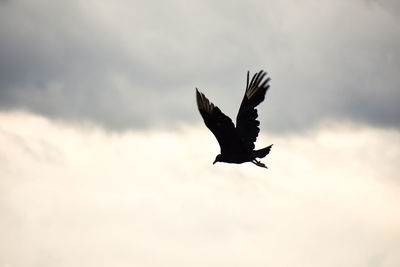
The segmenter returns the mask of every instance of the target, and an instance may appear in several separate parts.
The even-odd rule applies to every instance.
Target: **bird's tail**
[[[256,150],[253,152],[253,157],[256,158],[263,158],[267,155],[268,155],[273,145],[271,145],[262,149]]]

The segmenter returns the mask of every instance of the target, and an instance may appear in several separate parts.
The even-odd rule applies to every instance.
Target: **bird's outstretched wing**
[[[221,150],[221,154],[238,152],[240,141],[239,137],[237,135],[236,130],[232,121],[229,117],[222,113],[221,110],[207,99],[204,94],[199,92],[196,87],[196,95],[197,105],[201,115],[206,125],[211,131],[215,136],[219,143]]]
[[[263,80],[267,73],[262,70],[253,76],[251,81],[249,85],[249,71],[247,74],[247,78],[246,89],[236,120],[236,126],[237,132],[240,138],[245,146],[247,150],[253,150],[256,139],[260,130],[258,126],[261,123],[257,120],[258,114],[256,108],[264,99],[267,91],[269,87],[268,83],[270,78]]]

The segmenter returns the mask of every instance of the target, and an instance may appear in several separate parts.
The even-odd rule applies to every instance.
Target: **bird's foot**
[[[263,163],[255,159],[254,158],[251,162],[256,165],[260,167],[262,167],[268,169],[268,167]]]

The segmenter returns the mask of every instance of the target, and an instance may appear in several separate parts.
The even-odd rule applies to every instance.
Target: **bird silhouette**
[[[247,75],[246,90],[236,118],[236,128],[230,118],[224,114],[221,110],[207,99],[205,95],[196,89],[196,95],[197,105],[201,115],[206,125],[215,136],[220,146],[220,154],[217,155],[213,164],[217,162],[235,163],[238,164],[246,162],[251,162],[260,167],[267,168],[265,164],[256,159],[263,158],[270,152],[272,145],[258,150],[254,150],[255,146],[254,144],[260,131],[259,127],[258,114],[256,108],[265,98],[265,94],[269,88],[270,77],[265,79],[267,73],[262,70],[253,76],[249,84],[249,71]]]

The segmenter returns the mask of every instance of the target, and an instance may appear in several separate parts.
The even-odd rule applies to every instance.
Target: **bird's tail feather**
[[[271,145],[262,149],[256,150],[253,152],[253,156],[256,158],[263,158],[267,155],[268,155],[273,145]]]

